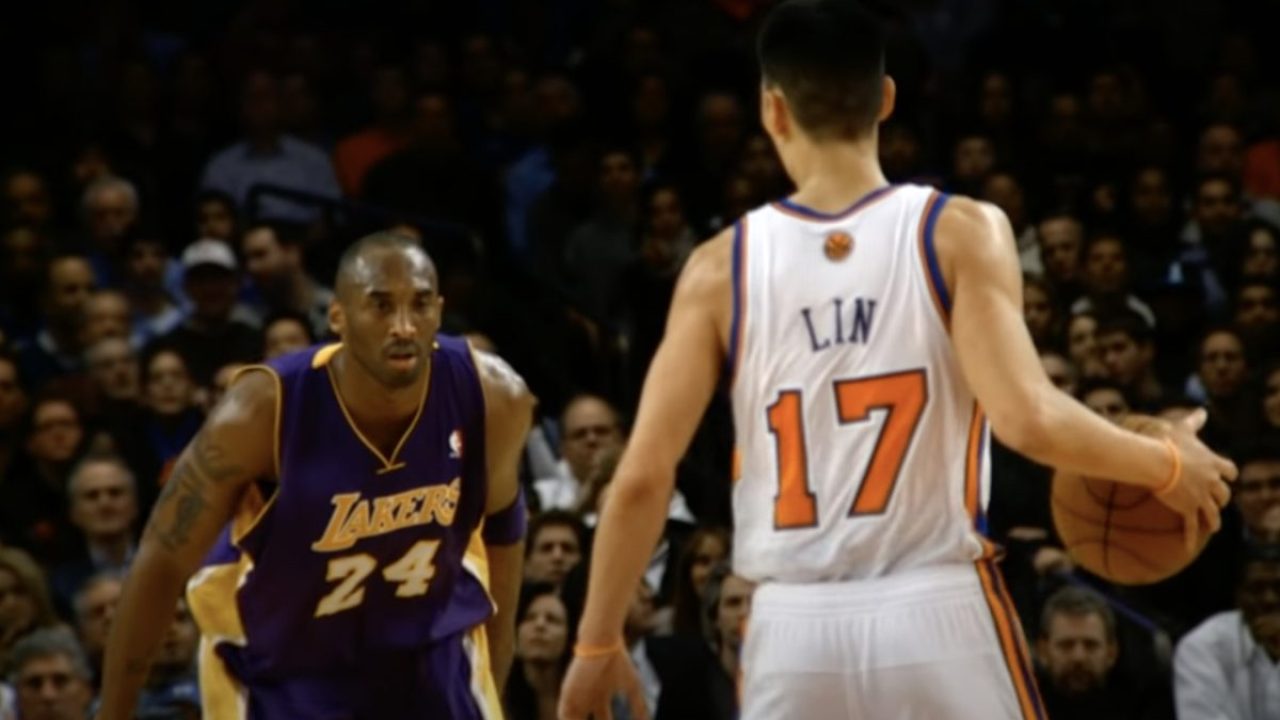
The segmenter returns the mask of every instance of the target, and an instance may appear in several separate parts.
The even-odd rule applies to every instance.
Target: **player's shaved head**
[[[397,233],[382,231],[360,238],[346,249],[340,259],[335,280],[335,289],[339,297],[348,298],[351,291],[366,287],[373,278],[376,257],[389,252],[403,252],[413,265],[422,267],[427,273],[433,287],[438,287],[438,275],[434,263],[417,240]]]

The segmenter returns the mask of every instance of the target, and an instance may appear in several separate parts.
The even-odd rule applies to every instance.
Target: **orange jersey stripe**
[[[929,219],[942,194],[935,191],[931,195],[921,215],[918,227],[917,238],[918,251],[922,269],[925,275],[933,303],[945,327],[949,330],[949,313],[942,300],[942,296],[937,288],[931,272],[926,241],[926,231],[929,225]]]
[[[981,462],[981,449],[984,424],[984,414],[975,401],[970,425],[967,445],[964,490],[965,507],[970,519],[976,523],[978,514]]]
[[[1025,643],[1018,620],[1011,610],[1012,606],[994,566],[990,561],[978,561],[976,566],[1002,651],[1024,720],[1045,720],[1042,702],[1035,684],[1034,672],[1029,661]]]

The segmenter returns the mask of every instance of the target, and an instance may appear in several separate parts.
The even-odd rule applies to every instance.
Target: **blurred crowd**
[[[504,696],[511,718],[551,719],[584,595],[592,529],[663,323],[676,275],[693,247],[758,204],[787,194],[789,182],[756,118],[757,80],[751,42],[768,0],[474,0],[468,3],[262,0],[198,5],[57,0],[23,9],[4,62],[13,104],[0,142],[0,718],[82,718],[94,703],[105,635],[143,524],[170,467],[238,367],[325,341],[335,259],[354,237],[388,227],[421,240],[440,266],[446,330],[505,357],[541,400],[521,472],[532,508],[515,667]],[[1073,565],[1052,528],[1048,470],[995,445],[988,534],[1004,548],[1003,568],[1036,661],[1050,718],[1280,718],[1280,110],[1275,3],[962,0],[884,2],[899,108],[880,130],[881,162],[890,181],[929,184],[996,203],[1012,222],[1025,275],[1024,316],[1050,379],[1102,415],[1210,413],[1204,439],[1242,468],[1222,529],[1188,570],[1156,586],[1119,588]],[[717,398],[681,468],[666,530],[628,614],[626,640],[657,718],[736,718],[737,656],[753,585],[731,572],[728,476],[733,433],[725,398]],[[138,718],[199,718],[194,660],[199,632],[180,603]]]

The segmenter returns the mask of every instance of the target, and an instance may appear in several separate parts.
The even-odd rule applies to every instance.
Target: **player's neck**
[[[429,357],[419,380],[411,385],[398,388],[388,388],[360,367],[359,363],[339,352],[333,359],[336,380],[343,402],[358,422],[393,422],[410,418],[416,414],[423,395],[423,384],[430,382],[431,362]]]
[[[871,140],[866,142],[808,144],[792,149],[787,166],[797,189],[790,197],[795,202],[821,212],[834,213],[842,211],[871,191],[888,183],[879,165],[875,141]]]

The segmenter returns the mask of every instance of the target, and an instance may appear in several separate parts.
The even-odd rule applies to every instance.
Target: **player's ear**
[[[341,337],[345,327],[345,316],[341,305],[336,298],[330,302],[327,317],[330,331],[336,336]]]
[[[882,80],[882,103],[878,118],[878,122],[883,122],[889,118],[895,108],[896,98],[896,84],[892,77],[886,74]]]
[[[762,83],[761,90],[761,122],[766,131],[774,140],[785,139],[790,135],[790,120],[784,99],[778,87]]]

